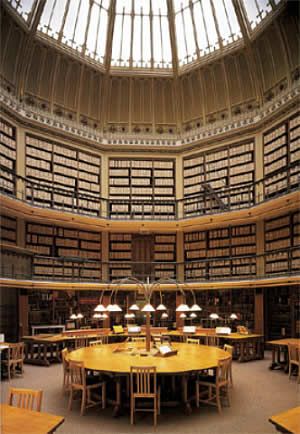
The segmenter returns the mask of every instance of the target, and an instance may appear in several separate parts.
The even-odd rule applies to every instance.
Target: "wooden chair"
[[[293,344],[289,343],[288,346],[289,366],[289,379],[291,378],[293,370],[293,367],[297,366],[298,370],[297,382],[300,383],[300,348],[297,344]]]
[[[9,388],[8,397],[8,405],[26,409],[30,410],[34,410],[40,412],[41,410],[42,398],[43,394],[42,390],[23,389],[15,388]]]
[[[231,387],[233,387],[232,370],[232,364],[233,350],[233,346],[226,344],[224,344],[223,350],[227,352],[231,355],[231,361],[230,365],[229,374],[230,383]]]
[[[7,366],[8,378],[10,381],[11,377],[11,376],[15,376],[17,368],[21,369],[20,370],[20,374],[23,375],[23,370],[24,348],[24,343],[17,343],[15,344],[10,344],[9,348],[8,349],[8,355],[7,359],[2,361],[3,364]]]
[[[131,424],[134,424],[135,418],[135,412],[142,411],[149,412],[153,412],[154,416],[154,426],[158,425],[157,424],[157,415],[160,414],[160,391],[157,385],[157,378],[156,367],[144,366],[146,367],[136,367],[132,366],[130,369],[130,398],[131,420]],[[136,399],[153,399],[153,408],[136,408]]]
[[[103,345],[104,344],[108,344],[109,342],[109,336],[107,335],[102,335],[100,339],[101,339]]]
[[[77,392],[81,392],[81,410],[80,414],[83,415],[86,408],[102,404],[102,409],[106,408],[106,382],[103,381],[99,382],[99,380],[95,383],[95,378],[87,377],[83,362],[75,362],[71,361],[69,364],[71,382],[70,385],[70,392],[68,408],[69,412],[72,408],[72,402],[74,398],[74,394]],[[101,398],[98,400],[93,400],[91,394],[92,391],[100,391],[101,388]]]
[[[63,369],[63,385],[62,387],[63,391],[67,391],[70,390],[70,374],[69,363],[66,357],[69,352],[70,351],[66,348],[64,348],[61,352],[62,361]]]
[[[221,391],[227,399],[230,406],[229,385],[229,372],[230,368],[231,358],[224,360],[219,360],[218,365],[215,376],[206,376],[200,377],[196,382],[196,405],[199,409],[199,403],[201,402],[212,405],[217,406],[219,412],[220,414],[222,410],[221,405]],[[200,393],[200,388],[207,389]]]
[[[218,337],[214,335],[207,335],[205,338],[205,345],[212,346],[217,346],[215,347],[219,346],[219,337]]]
[[[186,341],[187,344],[192,344],[199,345],[200,343],[198,339],[194,338],[187,338]]]
[[[79,337],[81,338],[76,338],[75,341],[75,349],[77,349],[85,347],[88,345],[88,341],[87,338],[83,337]]]

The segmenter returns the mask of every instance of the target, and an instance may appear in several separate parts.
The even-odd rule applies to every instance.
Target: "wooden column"
[[[254,308],[255,315],[254,326],[254,332],[260,334],[264,334],[264,295],[263,288],[258,288],[255,293]]]
[[[104,295],[102,301],[104,306],[106,307],[110,302],[110,296],[108,295]],[[103,328],[110,328],[110,317],[109,317],[103,321]]]
[[[29,328],[28,319],[29,305],[28,300],[28,296],[27,292],[24,291],[26,290],[21,290],[21,292],[19,295],[19,340],[23,337],[21,336],[29,335],[31,334]]]

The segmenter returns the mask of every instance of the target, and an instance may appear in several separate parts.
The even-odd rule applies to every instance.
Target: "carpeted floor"
[[[217,433],[228,434],[255,434],[276,433],[275,428],[268,421],[269,416],[296,406],[300,404],[300,397],[295,378],[289,381],[288,376],[281,371],[270,371],[268,368],[270,364],[270,354],[266,353],[265,360],[240,364],[234,361],[233,368],[234,387],[232,391],[232,407],[225,407],[222,415],[218,415],[217,408],[201,406],[199,410],[194,407],[191,416],[186,416],[181,408],[163,408],[156,430],[152,425],[152,415],[142,413],[137,415],[137,425],[131,426],[129,420],[129,415],[125,413],[117,418],[112,418],[112,408],[110,407],[103,411],[95,408],[88,409],[82,418],[79,414],[79,403],[75,403],[71,412],[67,412],[67,395],[62,394],[61,388],[62,376],[62,365],[53,365],[49,368],[25,365],[25,373],[23,378],[16,378],[11,381],[11,386],[42,389],[44,393],[42,411],[65,416],[65,423],[57,430],[57,434],[95,434],[125,434],[130,433],[143,434],[155,432],[159,433],[198,434],[213,434]],[[1,402],[5,402],[9,385],[8,381],[2,381],[1,386]]]

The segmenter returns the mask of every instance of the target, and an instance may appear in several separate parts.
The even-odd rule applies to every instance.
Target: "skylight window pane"
[[[143,57],[144,65],[142,66],[149,67],[150,67],[151,57],[151,43],[150,24],[150,20],[149,16],[144,16],[143,19]]]
[[[231,29],[233,34],[236,35],[236,38],[241,37],[241,32],[237,17],[236,15],[232,1],[233,0],[224,0],[225,7],[226,9],[230,24]]]
[[[250,24],[252,29],[254,29],[261,21],[272,9],[269,0],[243,0],[243,1]]]
[[[114,30],[113,40],[112,53],[112,60],[116,62],[117,62],[118,65],[120,60],[121,47],[122,27],[122,21],[123,17],[120,15],[116,15],[115,19]]]
[[[156,0],[152,1],[152,10],[153,14],[157,15],[160,13],[163,15],[167,15],[167,5],[166,0]]]
[[[129,66],[130,52],[130,47],[131,37],[130,39],[131,31],[131,17],[125,14],[124,19],[123,34],[122,47],[122,51],[121,55],[122,63],[125,66]]]
[[[133,45],[133,62],[134,66],[142,66],[142,59],[141,42],[142,30],[141,21],[141,16],[137,15],[134,18],[134,24]]]
[[[216,31],[215,24],[211,7],[210,0],[202,0],[202,6],[203,14],[206,26],[209,42],[209,46],[208,48],[210,52],[212,48],[219,48],[217,33]]]
[[[81,0],[81,3],[75,31],[75,41],[76,45],[82,47],[85,41],[85,36],[87,24],[88,13],[90,5],[90,1],[88,0]]]
[[[153,19],[153,36],[154,40],[153,44],[154,58],[154,62],[156,66],[160,66],[162,61],[162,53],[161,38],[161,34],[159,18],[158,16],[154,16]]]
[[[180,11],[183,8],[187,7],[189,4],[189,0],[173,0],[174,10],[176,12]]]
[[[132,4],[131,0],[117,0],[116,3],[116,13],[119,14],[119,13],[122,14],[124,8],[125,13],[131,13],[132,8]]]
[[[209,43],[206,35],[204,23],[204,19],[201,6],[199,0],[196,1],[198,2],[195,2],[193,12],[194,10],[194,17],[196,29],[197,38],[198,46],[200,50],[200,55],[202,55],[206,53],[207,52]]]
[[[74,33],[77,15],[78,15],[80,4],[80,0],[73,0],[70,4],[65,23],[63,31],[63,34],[62,41],[67,44],[71,46],[73,46],[75,43]]]
[[[47,0],[44,8],[38,28],[38,29],[43,31],[46,33],[48,33],[48,29],[46,28],[49,24],[51,13],[52,10],[55,2],[55,0]]]
[[[180,12],[176,14],[175,22],[176,28],[177,49],[178,53],[179,62],[181,65],[185,63],[184,59],[186,58],[186,50],[185,43],[183,35],[184,35],[183,22],[182,17],[182,13]]]
[[[108,18],[108,14],[105,9],[101,9],[100,22],[99,30],[98,34],[97,47],[96,51],[99,58],[103,61],[105,54],[106,44],[107,34]]]
[[[195,59],[196,49],[195,41],[194,39],[193,24],[191,16],[190,8],[186,8],[184,11],[183,15],[184,17],[185,33],[187,48],[187,53],[188,57],[187,59],[187,63]]]
[[[90,55],[95,56],[97,43],[96,39],[98,34],[98,27],[100,24],[100,7],[95,2],[92,7],[90,21],[88,32],[87,41],[87,50]]]
[[[142,8],[143,14],[144,15],[149,15],[150,11],[150,1],[148,0],[135,0],[134,3],[134,10],[135,14],[140,14]]]
[[[166,17],[162,17],[161,20],[162,34],[163,54],[163,58],[164,62],[171,65],[172,63],[172,56],[170,40],[169,35],[169,25],[168,18]],[[165,65],[163,66],[167,66],[169,65]]]
[[[34,2],[34,0],[29,0],[15,1],[10,0],[9,2],[13,8],[17,10],[17,11],[22,17],[26,21],[27,21],[29,13],[30,13]]]

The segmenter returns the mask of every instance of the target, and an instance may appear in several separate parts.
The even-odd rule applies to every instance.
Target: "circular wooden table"
[[[130,343],[117,344],[105,344],[95,347],[87,347],[72,351],[68,356],[68,360],[82,362],[87,370],[98,371],[105,374],[109,374],[115,378],[116,382],[116,399],[114,405],[114,415],[118,414],[121,406],[121,377],[130,375],[130,366],[156,366],[158,376],[171,375],[176,376],[180,375],[182,382],[182,401],[188,414],[191,410],[188,397],[188,377],[193,373],[209,369],[216,369],[219,360],[229,358],[230,354],[218,348],[209,346],[180,343],[173,343],[171,346],[179,352],[175,355],[170,357],[133,355],[128,348],[136,348],[141,349],[145,347],[144,343],[135,344]]]

